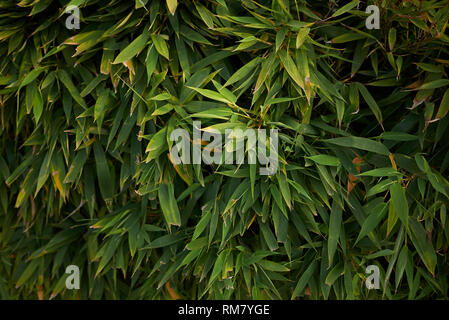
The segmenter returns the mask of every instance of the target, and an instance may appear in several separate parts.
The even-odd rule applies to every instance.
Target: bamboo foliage
[[[71,0],[1,0],[0,5],[0,177],[0,298],[5,299],[351,299],[447,299],[449,222],[446,216],[449,194],[448,169],[449,49],[447,0],[350,2],[344,6],[338,1],[272,0],[164,0]],[[174,143],[168,137],[178,127],[191,133],[194,120],[209,129],[262,128],[279,130],[279,168],[275,175],[262,176],[253,164],[175,164],[169,155]],[[76,264],[81,270],[81,290],[67,290],[65,267]],[[369,291],[365,285],[367,265],[380,267],[381,289]],[[380,7],[380,29],[368,30],[365,26],[367,4]],[[67,29],[65,9],[73,5],[80,9],[80,29]]]

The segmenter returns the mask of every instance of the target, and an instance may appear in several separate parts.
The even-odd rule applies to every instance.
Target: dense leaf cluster
[[[449,193],[448,171],[449,161],[449,75],[449,38],[447,31],[449,8],[446,0],[323,1],[289,0],[71,0],[1,0],[0,11],[0,298],[157,299],[161,298],[246,299],[399,299],[444,298],[448,297]],[[193,121],[202,120],[202,126],[222,130],[236,128],[279,129],[279,169],[275,175],[259,176],[258,165],[176,165],[169,159],[170,133],[178,127],[191,131]],[[67,290],[65,268],[76,264],[81,270],[81,290]],[[381,276],[381,289],[369,291],[365,286],[367,265],[378,265]],[[365,9],[369,3],[380,8],[380,29],[367,30]],[[66,28],[67,6],[79,6],[82,20],[78,31]]]

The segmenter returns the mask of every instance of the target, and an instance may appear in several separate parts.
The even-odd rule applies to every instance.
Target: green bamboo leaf
[[[151,37],[153,43],[158,53],[164,57],[168,60],[169,60],[169,52],[168,47],[166,42],[162,36],[158,34],[152,34]]]
[[[264,223],[260,222],[259,223],[259,227],[261,228],[262,234],[264,238],[266,243],[267,243],[268,247],[271,251],[274,251],[278,249],[278,245],[275,237],[268,225]]]
[[[342,220],[342,211],[338,204],[334,201],[332,206],[332,210],[330,216],[329,226],[328,247],[328,252],[329,266],[332,266],[333,260],[337,247],[337,243],[340,236]]]
[[[87,161],[88,155],[87,151],[85,150],[80,150],[76,155],[71,165],[63,182],[66,183],[72,183],[76,181],[80,176],[85,163]]]
[[[48,178],[50,174],[51,154],[51,152],[48,152],[45,156],[40,169],[39,174],[37,181],[36,191],[35,192],[35,196],[36,196],[40,189],[41,189]]]
[[[383,120],[382,113],[378,105],[375,100],[363,84],[357,82],[358,88],[364,99],[380,124],[382,127],[383,125]]]
[[[17,288],[23,285],[35,272],[39,266],[40,262],[39,260],[34,260],[30,262],[22,273],[17,282],[16,285]]]
[[[407,246],[403,246],[400,252],[398,260],[396,265],[395,278],[395,288],[399,288],[398,287],[408,263],[408,256],[409,252]]]
[[[167,6],[171,14],[174,15],[178,4],[177,0],[166,0]]]
[[[438,73],[442,73],[443,71],[442,65],[436,65],[428,63],[424,63],[420,62],[421,63],[416,63],[417,66],[425,71],[430,72]]]
[[[301,28],[298,33],[297,35],[296,42],[296,49],[299,49],[304,43],[307,38],[310,31],[310,28]]]
[[[391,28],[389,31],[388,40],[390,51],[393,51],[395,43],[396,43],[397,31],[395,28]]]
[[[287,32],[287,28],[282,28],[276,33],[275,44],[275,51],[277,52],[282,44],[285,38]]]
[[[98,183],[100,190],[100,192],[103,198],[107,203],[111,202],[114,195],[114,182],[103,148],[99,142],[94,142],[94,151],[96,166]]]
[[[260,57],[257,57],[252,60],[246,64],[234,73],[232,75],[226,82],[223,86],[224,87],[228,86],[248,76],[248,74],[254,70],[257,67],[261,60]]]
[[[375,211],[374,209],[371,213],[363,223],[359,234],[355,242],[356,245],[361,239],[362,239],[369,234],[378,226],[380,222],[384,217],[387,211],[388,207],[387,205],[382,203],[382,205],[378,207],[377,206]]]
[[[153,249],[167,247],[172,245],[181,241],[186,238],[182,235],[178,234],[167,234],[153,240],[148,248],[149,249]]]
[[[197,118],[210,119],[218,119],[229,120],[233,113],[231,109],[226,107],[222,107],[224,108],[213,108],[190,115],[189,117]]]
[[[194,233],[192,237],[192,240],[194,240],[199,237],[209,224],[211,219],[212,214],[211,211],[208,211],[207,213],[202,216],[200,220],[196,226]]]
[[[304,290],[307,284],[315,271],[316,261],[313,261],[307,268],[304,272],[299,279],[295,288],[292,295],[291,299],[293,299],[300,295]]]
[[[34,69],[29,72],[22,81],[19,87],[19,89],[25,86],[26,86],[32,82],[44,71],[45,71],[45,68],[36,68],[38,69]]]
[[[271,184],[270,189],[272,195],[275,202],[281,211],[288,220],[288,214],[283,201],[281,197],[281,192],[280,194],[279,190],[275,184]]]
[[[96,278],[106,266],[108,266],[109,261],[111,260],[113,256],[116,252],[118,247],[121,240],[120,237],[116,236],[110,240],[104,245],[103,250],[99,264],[95,275]],[[99,258],[98,256],[95,258]]]
[[[227,250],[223,250],[218,256],[218,257],[215,262],[214,265],[211,275],[209,279],[209,284],[216,280],[222,271],[224,267],[226,258],[228,253]]]
[[[169,112],[174,108],[172,104],[165,104],[165,105],[157,109],[150,115],[155,116],[163,115]]]
[[[203,89],[192,87],[187,87],[193,90],[210,99],[226,103],[230,104],[234,104],[229,100],[225,97],[219,93],[208,89]]]
[[[85,109],[87,109],[87,105],[84,100],[81,96],[78,90],[73,83],[71,77],[65,69],[61,69],[59,70],[58,71],[58,77],[67,89],[74,100],[81,106]]]
[[[194,240],[193,240],[186,245],[186,249],[190,250],[190,251],[194,250],[198,250],[203,248],[203,247],[207,246],[208,242],[208,240],[206,236],[198,238]]]
[[[359,174],[358,176],[369,176],[374,177],[393,176],[402,176],[402,174],[393,168],[391,167],[387,167],[385,168],[379,168],[367,171],[364,172]]]
[[[305,188],[298,183],[294,181],[290,180],[287,181],[295,188],[298,193],[303,195],[305,197],[310,200],[312,200],[307,192]]]
[[[292,199],[290,190],[288,184],[287,177],[284,175],[280,174],[276,176],[277,178],[280,191],[285,201],[285,202],[291,211],[292,208]]]
[[[258,262],[259,265],[266,270],[270,271],[279,272],[286,272],[290,271],[290,269],[281,264],[276,262],[263,259]]]
[[[195,6],[202,19],[208,27],[208,28],[213,29],[214,27],[213,14],[205,7],[201,4],[197,3],[195,3]]]
[[[428,82],[425,83],[416,89],[417,90],[438,89],[436,88],[444,87],[449,85],[449,79],[438,79],[440,80],[436,80]]]
[[[185,25],[181,25],[180,29],[180,33],[186,38],[191,41],[203,44],[212,46],[213,44],[209,41],[200,33],[193,30],[189,28]],[[196,70],[200,70],[197,67]],[[194,66],[191,68],[194,69]],[[194,72],[193,70],[191,71]]]
[[[418,136],[402,132],[383,132],[380,136],[381,138],[385,140],[398,141],[413,141],[418,139],[419,138]]]
[[[166,135],[167,137],[167,127],[164,127],[163,129],[159,131],[155,134],[153,136],[148,144],[145,152],[149,154],[148,155],[145,161],[148,162],[159,157],[162,153],[168,150],[167,140]]]
[[[449,110],[449,87],[445,92],[441,101],[436,117],[438,119],[444,118],[447,114]]]
[[[156,68],[159,56],[157,51],[154,45],[152,44],[148,49],[146,59],[145,59],[147,75],[147,82],[148,84]]]
[[[429,170],[426,175],[430,182],[433,188],[444,195],[449,198],[449,196],[446,190],[446,189],[448,186],[447,180],[446,183],[443,183],[442,179],[441,179],[433,172]]]
[[[366,256],[366,259],[375,259],[379,257],[388,256],[393,254],[394,252],[393,250],[389,249],[385,249]]]
[[[409,228],[407,232],[409,234],[413,244],[415,247],[421,259],[430,273],[433,274],[435,273],[435,268],[437,263],[437,259],[435,251],[432,244],[428,239],[427,234],[425,230],[420,223],[413,218],[409,216],[408,222]]]
[[[310,156],[306,157],[306,158],[311,160],[321,165],[328,166],[338,166],[341,164],[339,159],[333,156],[321,154],[319,155]]]
[[[349,42],[357,40],[364,39],[365,37],[364,35],[359,33],[353,32],[349,32],[337,36],[333,38],[330,42],[336,44]]]
[[[160,205],[166,221],[169,226],[173,225],[180,226],[181,224],[181,218],[180,214],[174,194],[173,184],[168,184],[162,183],[159,187],[158,196]]]
[[[29,156],[25,158],[25,160],[20,163],[20,164],[11,174],[6,180],[5,183],[9,186],[21,176],[26,170],[32,162],[34,159],[29,154]]]
[[[97,122],[99,131],[100,131],[103,121],[105,114],[105,112],[109,104],[109,92],[108,90],[104,90],[102,91],[101,91],[97,100],[94,107],[94,121],[96,121]]]
[[[304,81],[296,65],[293,60],[285,50],[279,50],[278,54],[283,65],[285,69],[289,75],[294,81],[296,84],[302,88],[304,88]]]
[[[325,284],[329,286],[332,286],[335,282],[344,272],[344,267],[343,263],[340,262],[331,269],[327,275],[325,279]]]
[[[107,76],[103,74],[101,75],[93,78],[85,88],[81,91],[80,96],[83,98],[92,92],[100,83],[106,79],[107,79]]]

